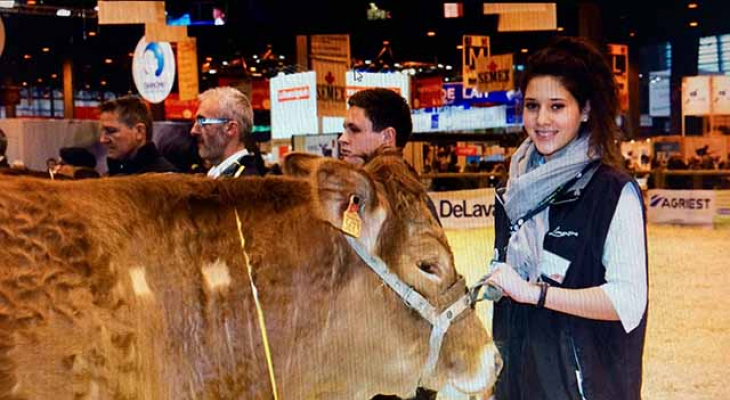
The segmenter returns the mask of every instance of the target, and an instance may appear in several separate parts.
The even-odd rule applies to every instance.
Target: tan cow
[[[381,257],[393,272],[434,304],[441,304],[442,293],[456,282],[453,258],[443,233],[426,208],[423,189],[396,157],[380,156],[362,171],[335,160],[290,159],[288,170],[312,173],[304,178],[274,177],[222,181],[176,175],[160,175],[73,182],[53,182],[28,178],[0,177],[0,399],[273,399],[273,392],[247,267],[251,268],[264,317],[278,399],[367,399],[380,392],[406,397],[414,392],[428,353],[430,325],[408,307],[358,258],[339,229],[351,194],[360,196],[363,225],[360,241],[368,251]],[[466,312],[447,333],[435,373],[421,383],[435,389],[450,388],[479,394],[493,385],[499,362],[494,346],[474,312]],[[244,254],[234,211],[240,215]]]

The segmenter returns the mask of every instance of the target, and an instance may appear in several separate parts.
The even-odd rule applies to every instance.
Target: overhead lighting
[[[104,60],[105,64],[112,64],[113,60],[111,58],[107,58]]]
[[[519,51],[521,51],[521,53],[528,53],[529,50],[527,48],[523,48]]]
[[[211,62],[212,61],[212,57],[207,57],[204,59],[208,62]]]
[[[557,27],[557,31],[559,32],[563,32],[564,30],[564,28],[562,27]]]
[[[67,9],[59,9],[58,11],[57,9],[56,15],[60,17],[70,17],[71,15],[71,11]]]
[[[38,78],[37,81],[38,83],[42,83],[43,81],[43,79],[42,78]]]
[[[107,81],[103,80],[100,82],[101,86],[105,86],[107,85]]]
[[[693,2],[692,2],[687,5],[688,10],[689,9],[694,9],[698,8],[698,4]]]
[[[51,79],[55,79],[59,76],[58,75],[54,73],[54,74],[51,75]]]
[[[43,49],[42,47],[42,52],[47,53],[51,50],[50,49],[49,47],[44,47]]]
[[[428,37],[432,37],[436,36],[436,32],[434,31],[428,31],[427,34]]]
[[[98,34],[94,31],[90,31],[89,33],[88,31],[88,35],[92,37],[96,36]]]
[[[29,5],[36,5],[36,0],[27,0],[26,4]]]
[[[457,45],[456,48],[458,50],[463,50],[463,45]]]
[[[630,38],[631,37],[635,37],[636,33],[635,35],[635,31],[634,33],[633,31],[629,33]]]
[[[26,54],[22,57],[27,60],[28,60],[32,58],[33,57],[29,54]]]
[[[15,5],[15,1],[13,0],[0,0],[0,8],[7,8],[9,9],[14,7]]]
[[[217,70],[215,69],[210,69],[209,72],[209,74],[216,74],[217,72]]]
[[[690,27],[696,27],[698,26],[698,22],[696,21],[691,21],[689,24]]]

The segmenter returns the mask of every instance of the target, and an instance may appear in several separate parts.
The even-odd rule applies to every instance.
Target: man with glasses
[[[199,96],[200,102],[191,134],[197,141],[199,155],[211,167],[207,175],[212,178],[231,177],[238,177],[244,175],[263,175],[266,171],[264,163],[257,146],[251,135],[253,124],[253,112],[251,104],[248,98],[238,90],[231,87],[210,88]]]
[[[152,141],[153,130],[151,113],[142,99],[135,96],[126,96],[102,103],[99,107],[101,132],[100,143],[107,148],[107,164],[109,176],[140,174],[152,172],[179,172],[176,168],[161,155]]]

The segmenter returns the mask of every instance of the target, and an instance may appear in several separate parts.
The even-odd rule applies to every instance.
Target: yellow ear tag
[[[362,221],[358,213],[359,209],[359,204],[360,198],[354,195],[350,196],[349,204],[347,208],[343,214],[342,223],[342,231],[351,236],[358,238],[360,237],[362,225]]]

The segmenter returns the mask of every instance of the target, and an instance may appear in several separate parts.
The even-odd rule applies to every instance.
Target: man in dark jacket
[[[108,149],[107,160],[108,172],[110,176],[148,173],[153,172],[179,172],[174,166],[159,154],[152,140],[153,130],[151,113],[142,99],[135,96],[127,96],[105,102],[100,105],[100,118],[101,132],[100,143]]]
[[[9,164],[8,161],[6,157],[6,153],[8,142],[7,137],[3,130],[1,128],[0,131],[0,168],[9,168]]]

